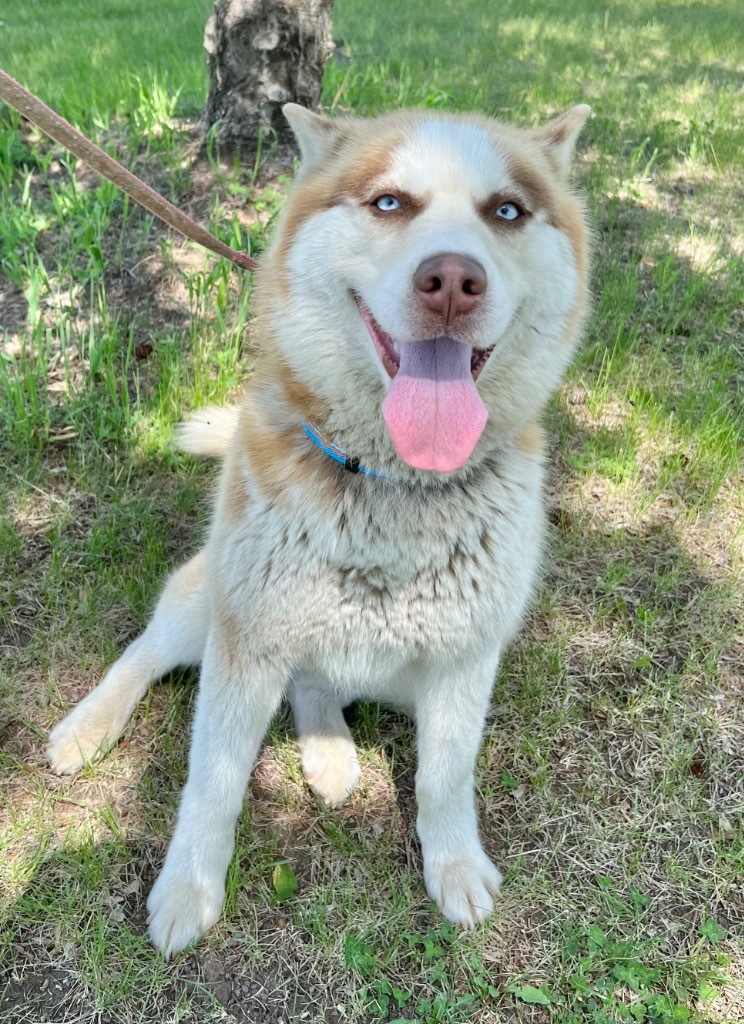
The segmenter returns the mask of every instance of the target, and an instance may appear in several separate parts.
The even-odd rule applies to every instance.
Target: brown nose
[[[473,258],[446,252],[423,261],[415,272],[413,280],[415,289],[425,307],[432,312],[442,317],[445,324],[449,324],[455,317],[472,312],[478,305],[487,288],[486,274],[481,264]]]

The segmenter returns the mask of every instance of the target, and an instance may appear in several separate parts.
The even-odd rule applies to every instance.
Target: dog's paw
[[[220,919],[224,899],[224,887],[221,881],[202,879],[197,883],[186,878],[173,877],[166,867],[159,875],[147,901],[149,934],[152,942],[166,958],[180,951],[203,934]]]
[[[465,852],[458,858],[442,862],[434,861],[425,865],[424,875],[428,894],[437,904],[443,915],[453,923],[467,929],[484,922],[493,911],[493,896],[498,893],[502,879],[500,872],[482,851]]]
[[[354,742],[349,738],[338,736],[304,736],[300,742],[302,766],[307,781],[313,791],[330,807],[338,807],[346,800],[358,782],[361,772]]]
[[[107,723],[102,723],[100,714],[92,713],[85,707],[85,701],[79,705],[51,731],[46,749],[46,755],[53,770],[60,775],[77,773],[83,765],[100,759],[111,747],[108,737]]]

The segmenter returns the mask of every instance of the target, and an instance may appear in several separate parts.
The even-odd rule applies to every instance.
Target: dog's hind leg
[[[288,695],[293,712],[304,774],[312,790],[330,807],[336,807],[344,802],[358,782],[360,771],[356,748],[343,716],[342,707],[330,684],[320,677],[304,672],[296,675]]]
[[[46,755],[57,774],[71,774],[79,770],[84,763],[96,760],[116,743],[138,703],[146,693],[151,682],[177,666],[197,664],[202,659],[209,626],[209,616],[205,590],[205,552],[201,551],[170,577],[161,596],[152,619],[143,634],[132,643],[107,673],[100,684],[74,708],[70,714],[51,731]]]

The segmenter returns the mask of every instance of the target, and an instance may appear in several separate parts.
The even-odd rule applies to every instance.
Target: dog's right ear
[[[339,129],[335,122],[294,103],[286,103],[282,109],[283,113],[299,145],[303,166],[311,166],[319,162],[327,150],[328,145],[338,133]]]

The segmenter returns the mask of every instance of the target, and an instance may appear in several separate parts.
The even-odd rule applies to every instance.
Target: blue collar
[[[303,421],[302,426],[305,433],[311,442],[332,459],[342,465],[349,472],[384,479],[389,479],[386,475],[360,465],[358,458],[349,456],[347,452],[334,443],[325,444],[319,435],[319,428]]]

